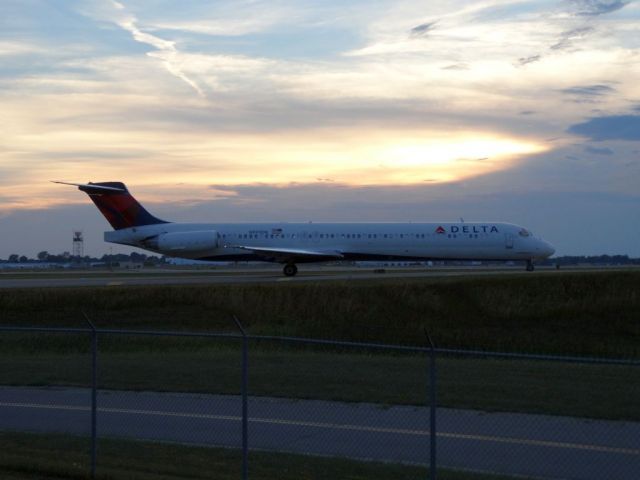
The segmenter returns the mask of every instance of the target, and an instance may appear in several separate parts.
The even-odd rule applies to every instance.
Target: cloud
[[[586,96],[601,96],[609,94],[615,92],[614,88],[607,85],[601,84],[594,85],[576,86],[563,89],[560,92],[571,95]]]
[[[601,155],[611,155],[615,153],[612,149],[605,147],[601,148],[590,146],[586,146],[584,150],[588,153],[592,154]]]
[[[595,84],[591,85],[584,85],[565,88],[560,90],[560,92],[568,96],[572,97],[573,102],[578,103],[599,103],[605,96],[618,92],[615,88],[605,84]]]
[[[441,68],[444,70],[467,70],[469,69],[469,65],[464,63],[457,63],[455,64],[451,64]]]
[[[591,26],[583,26],[562,32],[557,42],[550,47],[550,49],[555,50],[563,50],[572,47],[575,41],[583,39],[588,35],[594,32],[595,28]]]
[[[149,30],[173,30],[215,36],[242,36],[261,32],[273,26],[283,18],[266,11],[261,14],[255,13],[251,16],[239,18],[205,19],[189,21],[164,21],[152,22],[149,26]]]
[[[629,2],[618,0],[578,0],[574,2],[577,8],[576,14],[579,16],[599,16],[619,10],[625,7]]]
[[[522,57],[518,59],[518,62],[520,66],[522,66],[539,61],[541,59],[541,55],[537,54],[539,55],[535,55],[527,57]]]
[[[409,33],[410,38],[422,38],[426,37],[428,33],[432,31],[437,23],[437,21],[432,22],[424,23],[412,28]]]
[[[329,55],[282,56],[277,47],[293,40],[305,46],[312,26],[337,21],[294,11],[300,6],[277,2],[286,12],[275,29],[271,20],[261,25],[239,23],[259,1],[230,2],[194,0],[174,9],[166,1],[123,0],[127,8],[101,0],[93,4],[69,2],[68,22],[53,35],[46,29],[26,29],[17,38],[47,46],[40,36],[48,35],[52,46],[34,62],[7,57],[0,92],[4,115],[12,120],[0,133],[0,142],[18,153],[2,154],[30,175],[50,176],[41,170],[59,168],[84,178],[83,170],[106,179],[121,171],[136,177],[148,170],[146,182],[177,178],[183,181],[248,181],[276,176],[276,182],[301,177],[297,170],[289,176],[280,173],[330,157],[369,158],[385,147],[363,150],[374,138],[388,141],[408,161],[420,162],[425,155],[420,145],[443,132],[493,133],[540,142],[586,117],[609,114],[585,113],[584,105],[566,101],[558,108],[559,98],[599,99],[604,112],[619,112],[619,103],[633,97],[636,72],[631,46],[619,32],[629,32],[631,8],[608,20],[608,39],[591,38],[577,51],[549,52],[549,45],[559,37],[577,40],[591,31],[580,25],[597,19],[547,16],[550,3],[498,2],[508,7],[472,22],[470,18],[493,2],[461,6],[435,3],[393,2],[370,4],[364,1],[342,12],[340,28],[348,24],[353,40]],[[348,179],[364,177],[381,162],[363,164],[347,159],[343,163],[353,163]],[[340,172],[320,170],[305,172],[304,180],[320,178],[346,181]],[[370,53],[390,53],[383,56],[347,56],[339,53],[357,46],[374,47]],[[200,100],[188,79],[204,92],[216,91],[216,105]],[[443,180],[427,164],[416,175],[416,179]],[[73,10],[90,4],[94,13],[80,18]],[[513,67],[518,57],[532,64],[523,71]],[[69,52],[67,45],[84,44],[87,52]],[[464,152],[464,158],[482,157],[492,152]],[[429,40],[411,39],[408,33],[415,29]],[[391,166],[376,176],[389,183]],[[599,159],[585,156],[581,146],[576,148],[586,164]],[[217,38],[201,35],[210,26],[210,33],[229,38]],[[533,63],[531,53],[540,53],[544,60]],[[55,56],[64,51],[67,56],[61,63]],[[78,27],[86,38],[77,42]],[[518,115],[535,109],[537,116]],[[441,19],[435,27],[428,19]]]
[[[42,53],[47,51],[47,49],[43,47],[23,42],[7,41],[0,41],[0,57],[15,56],[36,53]]]
[[[155,35],[142,31],[138,24],[138,20],[136,16],[125,11],[126,7],[121,3],[114,0],[110,1],[112,8],[110,12],[103,6],[97,11],[98,15],[105,14],[109,21],[114,23],[131,34],[135,41],[149,45],[157,50],[147,53],[147,56],[161,60],[167,71],[184,82],[197,92],[200,97],[206,97],[201,87],[184,72],[182,65],[184,58],[182,58],[181,53],[175,46],[175,42],[163,39]]]
[[[572,125],[567,129],[567,132],[590,138],[595,141],[614,140],[640,141],[640,115],[614,115],[591,118],[585,122]]]

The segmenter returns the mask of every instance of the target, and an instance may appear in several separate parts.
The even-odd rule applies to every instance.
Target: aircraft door
[[[505,248],[508,249],[513,249],[514,245],[514,237],[512,234],[508,233],[506,234],[505,235]]]

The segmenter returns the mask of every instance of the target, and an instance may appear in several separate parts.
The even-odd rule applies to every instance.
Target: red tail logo
[[[439,226],[435,231],[435,233],[439,234],[443,234],[447,232],[446,231],[442,226]]]
[[[115,230],[139,226],[155,224],[168,223],[151,215],[128,191],[123,183],[119,182],[101,182],[83,185],[79,185],[80,190],[86,192],[107,220]]]

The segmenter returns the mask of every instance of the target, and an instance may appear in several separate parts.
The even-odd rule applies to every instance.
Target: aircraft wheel
[[[290,277],[294,276],[296,275],[298,270],[296,265],[294,264],[288,264],[284,266],[283,271],[284,275]]]
[[[532,260],[527,260],[526,269],[526,271],[534,271],[534,265]]]

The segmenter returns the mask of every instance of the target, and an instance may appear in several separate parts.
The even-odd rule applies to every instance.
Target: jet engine
[[[150,247],[161,251],[190,252],[196,252],[216,249],[219,244],[219,235],[217,231],[207,231],[171,232],[159,235],[154,238],[150,239],[145,243]]]

